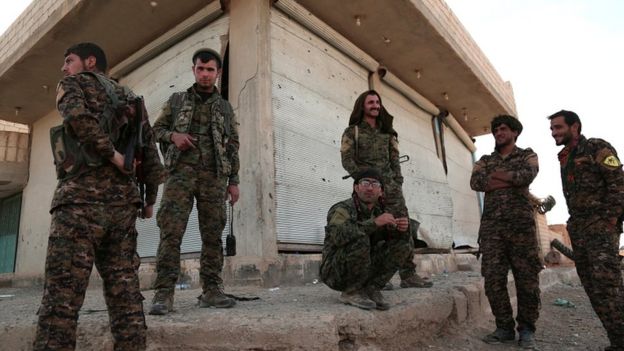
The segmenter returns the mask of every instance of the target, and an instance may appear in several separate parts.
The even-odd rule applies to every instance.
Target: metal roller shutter
[[[340,158],[340,141],[342,133],[347,126],[354,101],[360,93],[368,89],[368,71],[357,63],[331,46],[316,35],[273,8],[271,15],[272,88],[275,148],[276,180],[276,221],[278,243],[323,244],[327,210],[331,205],[350,196],[352,182],[341,178],[345,174]]]
[[[434,136],[431,123],[431,115],[420,108],[396,90],[385,83],[382,83],[382,101],[386,108],[394,117],[394,128],[399,132],[398,141],[401,155],[409,155],[410,161],[401,164],[401,168],[404,179],[403,190],[410,216],[421,222],[419,236],[434,248],[450,248],[453,238],[453,201],[450,188],[441,161],[437,156]]]
[[[453,201],[453,239],[456,246],[468,245],[472,247],[477,247],[478,232],[480,223],[480,216],[477,195],[477,193],[470,188],[470,179],[472,171],[473,163],[471,152],[466,147],[457,136],[451,128],[446,128],[444,132],[448,171],[448,181],[451,188],[451,193]]]

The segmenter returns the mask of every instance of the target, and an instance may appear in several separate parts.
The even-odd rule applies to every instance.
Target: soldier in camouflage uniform
[[[66,149],[68,163],[57,164],[59,181],[54,194],[51,209],[52,218],[45,269],[45,285],[34,343],[34,350],[70,350],[75,348],[78,314],[83,302],[94,262],[103,281],[105,299],[108,309],[115,350],[144,350],[146,346],[146,328],[138,277],[139,258],[136,253],[137,237],[135,222],[141,200],[132,172],[124,170],[124,156],[115,147],[124,137],[114,137],[121,128],[120,121],[105,112],[111,102],[105,87],[98,79],[109,79],[103,76],[107,66],[104,52],[94,43],[82,43],[70,47],[66,52],[62,70],[65,76],[57,86],[57,108],[63,119],[66,145],[80,143],[81,149]],[[146,196],[143,217],[151,217],[158,187],[164,177],[164,170],[158,156],[153,132],[146,121],[143,126],[144,157],[141,163],[146,177]],[[120,101],[130,98],[124,88],[111,81],[107,85],[114,88],[114,93]],[[92,161],[88,164],[82,161],[87,157]]]
[[[619,238],[622,231],[622,219],[624,212],[624,174],[615,149],[606,141],[593,138],[587,139],[581,133],[581,122],[577,114],[571,111],[562,110],[550,116],[551,131],[557,145],[565,145],[559,154],[563,190],[570,216],[567,225],[574,252],[573,254],[578,275],[591,302],[593,308],[605,327],[611,344],[606,350],[624,350],[624,289],[618,254]]]
[[[538,157],[530,148],[523,149],[516,146],[516,140],[522,129],[521,123],[512,116],[502,115],[494,118],[491,123],[491,130],[496,142],[495,151],[489,155],[484,155],[474,166],[470,182],[472,190],[485,192],[484,206],[479,233],[480,249],[483,255],[482,268],[485,284],[485,292],[496,320],[496,330],[483,339],[488,343],[515,342],[515,337],[513,313],[507,288],[509,270],[511,269],[516,285],[518,310],[516,319],[520,346],[527,348],[535,348],[534,333],[540,305],[539,273],[542,268],[535,228],[534,208],[528,188],[538,173]]]
[[[239,142],[238,125],[230,103],[222,98],[214,83],[221,73],[222,60],[218,53],[210,49],[199,49],[192,57],[195,82],[186,92],[174,93],[165,104],[161,113],[153,126],[162,150],[165,143],[165,165],[170,173],[165,185],[157,220],[160,231],[160,242],[157,254],[157,277],[153,286],[157,290],[149,314],[164,315],[173,309],[174,288],[180,272],[180,246],[195,198],[197,205],[202,243],[200,263],[200,274],[203,290],[199,306],[223,308],[232,307],[236,302],[222,292],[222,280],[220,276],[223,265],[223,258],[221,234],[226,223],[225,200],[229,194],[232,206],[238,199]]]
[[[377,169],[367,169],[354,174],[354,191],[351,198],[333,205],[329,211],[327,218],[326,233],[320,270],[321,280],[331,288],[342,292],[340,299],[343,303],[366,309],[376,308],[380,310],[387,310],[390,306],[385,300],[380,290],[390,279],[401,263],[410,256],[409,236],[408,231],[409,222],[406,217],[396,218],[386,211],[383,200],[384,178]]]
[[[342,136],[341,149],[342,166],[350,175],[370,167],[380,170],[384,178],[386,205],[387,210],[398,218],[408,218],[409,216],[402,191],[403,178],[400,165],[397,133],[392,127],[392,117],[383,106],[379,94],[372,89],[361,94],[356,101],[348,125]],[[399,273],[401,280],[401,287],[431,287],[433,283],[422,278],[415,273],[416,267],[413,261],[413,251],[414,239],[410,238],[409,244],[412,248],[412,253],[401,266]]]

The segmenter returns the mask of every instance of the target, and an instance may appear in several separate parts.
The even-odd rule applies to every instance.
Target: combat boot
[[[367,310],[373,309],[377,306],[375,302],[369,299],[369,297],[363,291],[357,290],[352,292],[342,292],[339,300],[345,304],[352,305],[359,308]]]
[[[433,286],[433,284],[431,281],[423,279],[419,275],[415,273],[415,274],[408,278],[404,279],[401,280],[400,285],[401,288],[429,288]]]
[[[376,305],[376,309],[381,310],[387,310],[390,308],[390,304],[386,302],[384,297],[380,290],[370,285],[367,289],[367,294],[371,301],[372,300]]]
[[[201,308],[213,307],[218,308],[228,308],[232,307],[236,304],[235,300],[225,295],[223,291],[220,287],[209,287],[204,290],[203,294],[199,298],[199,304]]]
[[[536,345],[534,337],[534,332],[530,330],[522,330],[520,331],[519,332],[519,346],[525,349],[536,349]]]
[[[392,282],[387,282],[389,283],[386,283],[383,289],[384,290],[394,290],[394,286]]]
[[[173,291],[165,289],[161,289],[156,292],[152,301],[152,305],[149,311],[149,315],[165,315],[173,311],[173,304],[174,296]]]
[[[483,341],[489,344],[511,343],[515,341],[515,330],[508,330],[497,328],[493,333],[486,335],[483,339]]]

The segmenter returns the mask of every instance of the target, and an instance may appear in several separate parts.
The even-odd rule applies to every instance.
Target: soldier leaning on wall
[[[356,99],[349,123],[342,136],[341,143],[341,157],[343,167],[350,175],[371,167],[378,169],[383,175],[387,211],[398,218],[408,218],[409,216],[402,190],[403,178],[401,171],[398,143],[398,134],[392,127],[393,118],[383,106],[380,95],[375,90],[370,90],[363,93]],[[413,251],[415,238],[411,238],[409,242],[413,253],[403,263],[399,269],[399,273],[401,280],[400,286],[404,288],[430,288],[434,283],[417,275]]]

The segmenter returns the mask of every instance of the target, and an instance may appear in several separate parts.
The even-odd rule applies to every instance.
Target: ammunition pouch
[[[92,146],[78,142],[75,136],[71,135],[64,124],[50,129],[50,136],[51,146],[58,180],[68,179],[80,175],[90,168],[100,166],[105,163],[101,156],[94,150]]]

